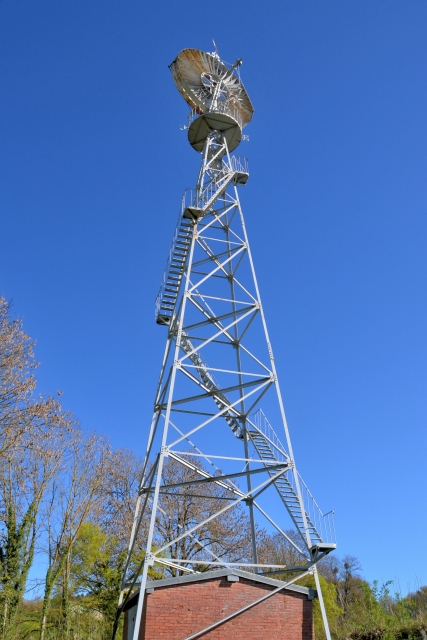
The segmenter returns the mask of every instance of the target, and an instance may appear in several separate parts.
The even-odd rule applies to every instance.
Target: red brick
[[[203,581],[163,586],[146,595],[139,636],[139,640],[180,640],[204,628],[272,591],[275,587],[271,585],[262,584],[240,577],[239,582],[228,582],[225,576]],[[314,640],[312,609],[312,601],[304,594],[287,590],[276,594],[200,637],[206,640]],[[127,640],[127,620],[125,620],[124,640]]]

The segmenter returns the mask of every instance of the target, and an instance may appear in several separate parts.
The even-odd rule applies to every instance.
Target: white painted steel
[[[211,130],[203,144],[201,165],[196,188],[185,192],[163,280],[156,302],[156,322],[167,327],[166,346],[154,403],[154,408],[120,598],[119,614],[136,588],[140,589],[133,640],[137,640],[143,607],[149,567],[156,565],[171,570],[193,572],[199,566],[238,566],[254,571],[277,571],[284,566],[258,560],[257,527],[262,521],[272,526],[299,555],[299,564],[285,569],[296,574],[292,582],[311,570],[316,580],[327,636],[329,632],[315,564],[336,546],[332,512],[323,514],[297,470],[281,395],[273,352],[268,333],[243,213],[237,187],[246,183],[249,173],[247,159],[231,157],[226,134]],[[177,535],[162,542],[158,527],[159,517],[174,519],[175,515],[165,497],[201,487],[219,487],[224,493],[225,506],[192,523],[178,526]],[[235,558],[230,550],[222,554],[221,541],[197,540],[201,528],[220,518],[239,504],[247,506],[250,524],[252,556]],[[167,458],[194,474],[191,480],[169,484],[162,478]],[[168,551],[187,538],[198,541],[192,557],[176,557]],[[274,520],[262,502],[269,491],[283,508],[275,507]],[[261,401],[275,412],[275,429],[259,407]],[[145,559],[134,569],[137,550],[145,550]],[[211,474],[199,465],[198,459],[203,459],[214,468]],[[200,492],[187,494],[201,501],[213,498]],[[245,479],[246,489],[241,489],[237,483],[238,478]],[[292,524],[296,533],[291,536],[286,529]],[[207,446],[211,454],[202,453]],[[221,471],[212,460],[223,466]]]

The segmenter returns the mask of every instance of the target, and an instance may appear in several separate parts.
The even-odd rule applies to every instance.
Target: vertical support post
[[[152,418],[146,452],[142,469],[137,501],[136,505],[134,518],[124,569],[120,595],[119,598],[119,608],[123,601],[123,599],[125,584],[124,584],[138,530],[140,525],[140,521],[143,515],[140,511],[141,503],[141,490],[144,485],[148,463],[160,416],[160,412],[154,411]],[[154,405],[156,406],[159,402],[159,398],[161,391],[168,356],[172,343],[171,336],[168,336],[164,353],[161,370],[157,387]]]
[[[249,461],[249,437],[247,431],[247,423],[245,413],[245,403],[243,397],[244,393],[242,387],[243,381],[242,374],[238,324],[234,324],[234,334],[236,354],[238,377],[240,388],[240,395],[241,399],[240,408],[242,419],[242,425],[244,441],[244,457]],[[252,499],[249,499],[246,503],[248,507],[250,520],[252,553],[253,563],[258,565],[258,556],[256,538],[256,532],[254,510]],[[233,268],[233,263],[230,259],[229,266],[229,277],[232,305],[234,320],[237,318],[235,298],[235,290]],[[248,492],[252,491],[252,484],[250,470],[250,463],[247,461],[247,472],[246,479]],[[231,160],[225,136],[223,138],[224,145],[226,152],[228,166],[231,167]],[[229,227],[225,229],[229,255],[231,255]],[[255,572],[258,573],[258,568],[255,568]],[[227,216],[227,226],[228,224],[228,214]]]
[[[145,598],[145,588],[147,580],[149,561],[147,557],[151,552],[160,488],[166,448],[168,431],[177,367],[182,334],[182,329],[187,299],[186,293],[189,288],[189,275],[193,258],[196,226],[194,227],[187,270],[184,295],[181,309],[176,342],[174,358],[168,396],[167,406],[163,431],[160,455],[153,498],[152,509],[146,547],[146,555],[144,560],[143,571],[141,582],[134,629],[133,640],[138,640],[142,615],[143,606]]]
[[[314,564],[312,568],[314,577],[315,578],[316,588],[318,595],[322,616],[325,632],[327,640],[331,640],[331,636],[325,607],[319,578],[316,565]]]
[[[253,261],[248,238],[244,219],[236,186],[234,186],[235,198],[238,205],[244,237],[246,244],[257,299],[260,306],[260,312],[266,341],[269,353],[270,364],[274,377],[274,381],[280,410],[289,454],[293,467],[292,472],[294,476],[296,490],[297,494],[304,526],[306,540],[305,541],[308,550],[312,546],[310,533],[299,480],[297,469],[295,463],[291,441],[278,380],[274,357],[270,341],[265,317],[262,304]]]

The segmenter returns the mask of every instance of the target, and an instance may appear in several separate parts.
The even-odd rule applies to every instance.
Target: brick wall
[[[142,621],[138,640],[182,640],[186,637],[261,597],[275,588],[240,578],[239,582],[228,582],[226,578],[216,579],[161,587],[146,595]],[[202,637],[207,640],[314,640],[312,613],[312,603],[306,595],[288,591],[278,593],[206,634]],[[126,629],[124,639],[127,640]]]

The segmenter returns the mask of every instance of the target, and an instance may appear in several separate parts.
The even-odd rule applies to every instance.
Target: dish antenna
[[[191,145],[196,151],[201,152],[209,135],[214,131],[219,131],[226,139],[229,151],[233,151],[238,145],[242,138],[242,129],[251,121],[254,111],[253,106],[240,78],[234,72],[242,63],[242,59],[238,59],[233,65],[229,65],[219,58],[214,40],[215,52],[213,54],[190,48],[183,50],[172,63],[170,67],[174,81],[179,91],[191,109],[188,122],[188,138]]]

